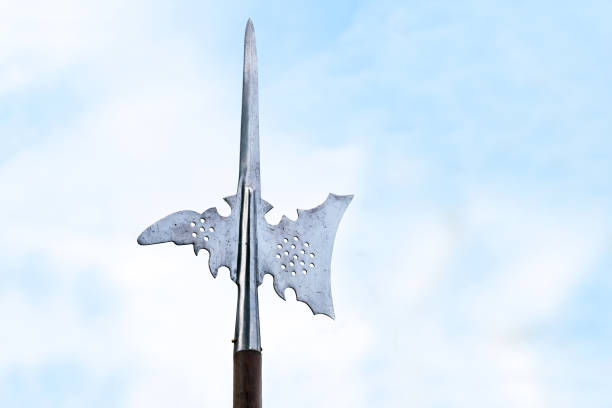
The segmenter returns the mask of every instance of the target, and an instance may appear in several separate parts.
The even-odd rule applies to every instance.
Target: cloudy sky
[[[236,289],[226,273],[211,278],[204,253],[195,258],[190,247],[136,245],[136,237],[148,224],[176,210],[229,209],[220,198],[234,193],[237,181],[243,32],[248,16],[254,19],[259,52],[262,171],[262,196],[275,205],[268,221],[320,204],[330,192],[356,195],[339,228],[331,271],[337,320],[314,315],[288,291],[286,303],[274,293],[269,275],[260,289],[264,362],[264,403],[269,407],[611,407],[612,366],[612,47],[612,8],[609,2],[396,1],[272,2],[0,1],[0,407],[230,407],[232,344]]]

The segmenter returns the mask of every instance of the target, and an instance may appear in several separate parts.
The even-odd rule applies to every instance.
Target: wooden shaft
[[[234,353],[233,362],[233,408],[262,408],[262,387],[261,352],[254,350],[242,350]]]

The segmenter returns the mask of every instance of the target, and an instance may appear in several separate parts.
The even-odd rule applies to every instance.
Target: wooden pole
[[[234,352],[233,363],[233,408],[262,408],[262,387],[261,352],[254,350],[244,350],[242,351]]]

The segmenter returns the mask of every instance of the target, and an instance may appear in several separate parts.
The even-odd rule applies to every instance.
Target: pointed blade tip
[[[251,19],[249,17],[245,30],[245,51],[248,47],[248,49],[255,49],[255,33],[253,24]]]

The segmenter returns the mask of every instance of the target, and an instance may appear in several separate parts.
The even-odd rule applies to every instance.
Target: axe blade
[[[306,303],[314,314],[324,314],[334,319],[334,311],[331,290],[331,260],[335,235],[341,218],[352,199],[352,195],[339,195],[329,194],[324,203],[310,210],[298,210],[298,218],[295,222],[284,216],[277,225],[270,225],[264,219],[264,225],[259,227],[258,247],[259,251],[259,284],[266,272],[274,277],[274,288],[279,296],[285,300],[284,292],[288,288],[294,289],[297,300]]]

